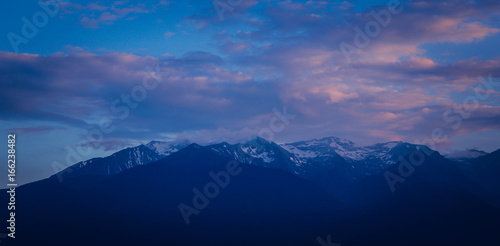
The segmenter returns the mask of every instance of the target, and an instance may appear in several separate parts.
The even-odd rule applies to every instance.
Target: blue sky
[[[104,156],[123,148],[154,140],[188,139],[202,143],[221,141],[243,141],[268,126],[274,109],[281,111],[285,108],[297,117],[272,140],[284,142],[331,136],[347,138],[361,145],[390,141],[421,142],[430,138],[437,128],[446,134],[446,139],[433,139],[434,148],[443,152],[473,148],[490,151],[500,148],[499,56],[500,28],[500,4],[496,1],[262,1],[244,0],[231,6],[226,0],[215,1],[217,6],[227,8],[221,19],[212,1],[125,1],[105,2],[83,1],[2,1],[0,52],[1,87],[0,100],[1,130],[5,133],[14,132],[18,134],[19,169],[23,183],[52,175],[55,171],[53,163],[68,164],[68,149],[82,152],[80,159]],[[13,46],[11,42],[13,35],[23,36],[24,17],[32,24],[35,16],[42,23],[33,37],[24,37],[26,42]],[[45,15],[44,8],[52,9],[58,6],[53,17]],[[107,124],[112,130],[103,134],[100,124]],[[351,47],[353,54],[348,53],[340,47]],[[89,135],[97,129],[103,135]],[[370,40],[357,39],[361,35]]]

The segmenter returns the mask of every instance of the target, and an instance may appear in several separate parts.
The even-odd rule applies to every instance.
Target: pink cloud
[[[165,32],[164,35],[165,39],[167,39],[175,35],[175,33],[171,32]]]

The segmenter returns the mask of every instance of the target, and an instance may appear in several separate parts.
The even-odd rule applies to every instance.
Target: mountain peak
[[[152,150],[159,155],[163,157],[167,156],[180,150],[186,147],[191,143],[186,140],[187,141],[158,141],[154,140],[156,141],[151,141],[145,145],[148,148]]]
[[[294,154],[300,158],[314,158],[322,156],[330,156],[334,155],[337,156],[339,155],[344,158],[353,159],[360,159],[364,157],[363,152],[365,152],[364,148],[358,146],[353,142],[349,140],[336,137],[325,137],[327,138],[315,139],[287,144],[280,145],[285,149]]]
[[[202,148],[202,146],[196,143],[192,143],[190,144],[186,147],[184,148],[187,149],[198,149]]]
[[[345,143],[354,144],[353,142],[347,139],[343,138],[341,138],[333,136],[329,136],[329,137],[322,138],[319,140],[328,140],[341,143]]]
[[[64,179],[85,176],[107,176],[114,175],[128,169],[138,166],[147,164],[161,159],[161,156],[144,145],[138,145],[140,146],[130,147],[116,152],[109,156],[101,158],[95,158],[88,160],[79,162],[53,175],[62,181]]]

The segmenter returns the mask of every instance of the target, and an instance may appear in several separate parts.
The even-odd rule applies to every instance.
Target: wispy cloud
[[[175,35],[175,33],[171,32],[165,32],[164,35],[165,39],[167,39]]]
[[[127,1],[116,1],[111,4],[107,4],[94,2],[93,3],[81,4],[73,2],[63,2],[61,5],[61,13],[64,15],[71,15],[78,14],[79,21],[82,26],[86,28],[99,28],[106,25],[111,25],[118,21],[126,19],[133,19],[139,14],[144,14],[154,12],[160,7],[168,6],[170,4],[166,1],[162,1],[152,4],[145,4],[141,3],[135,4],[128,4]]]
[[[36,134],[41,133],[54,131],[59,130],[63,130],[66,128],[55,127],[51,127],[48,126],[44,127],[21,127],[9,129],[8,132],[12,133],[29,134]]]

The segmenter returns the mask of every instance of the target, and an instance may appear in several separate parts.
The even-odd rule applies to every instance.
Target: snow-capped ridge
[[[151,141],[145,145],[148,148],[152,150],[161,156],[165,157],[166,156],[170,155],[186,147],[191,144],[190,142],[186,141]]]

